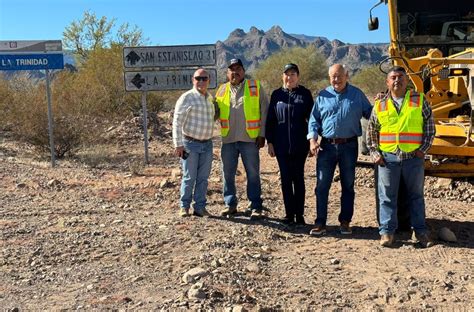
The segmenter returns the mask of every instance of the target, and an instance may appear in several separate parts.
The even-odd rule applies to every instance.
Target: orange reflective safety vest
[[[243,105],[246,122],[246,131],[250,138],[257,138],[260,132],[261,122],[259,99],[260,91],[260,82],[257,80],[250,80],[246,79],[244,85],[244,92]],[[216,94],[216,101],[217,101],[220,113],[221,135],[224,137],[229,134],[229,130],[230,106],[231,106],[230,99],[230,84],[228,81],[227,83],[220,85]]]
[[[375,112],[381,126],[380,132],[379,145],[380,150],[386,152],[395,152],[398,148],[404,152],[411,152],[419,148],[422,144],[423,130],[423,118],[422,113],[423,93],[419,94],[413,91],[409,90],[405,95],[401,108],[400,113],[398,113],[393,103],[391,98],[375,101]]]

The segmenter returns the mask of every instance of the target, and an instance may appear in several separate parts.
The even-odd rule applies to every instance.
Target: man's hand
[[[310,140],[310,148],[309,152],[311,156],[317,155],[319,150],[320,150],[320,146],[317,141],[313,138],[311,139]]]
[[[275,157],[275,153],[273,144],[272,143],[268,143],[268,153],[270,157]]]
[[[415,156],[418,158],[424,159],[425,155],[425,153],[419,150],[416,150],[415,152]]]
[[[174,154],[179,157],[182,158],[184,151],[184,146],[178,146],[180,147],[176,147],[175,150]]]
[[[265,143],[265,138],[260,136],[258,137],[257,137],[256,141],[256,145],[259,149],[263,147],[264,147]]]
[[[374,155],[373,158],[374,163],[381,166],[385,166],[385,163],[382,155],[378,154],[376,155]]]

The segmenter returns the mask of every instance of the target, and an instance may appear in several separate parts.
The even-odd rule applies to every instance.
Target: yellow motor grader
[[[389,55],[385,64],[401,66],[405,68],[416,91],[425,93],[425,97],[432,107],[436,126],[436,136],[425,165],[426,175],[445,177],[474,177],[474,93],[474,0],[381,0],[370,9],[369,20],[369,30],[378,29],[378,17],[372,17],[372,10],[380,4],[385,4],[388,8],[390,35]],[[380,67],[383,71],[383,62]]]

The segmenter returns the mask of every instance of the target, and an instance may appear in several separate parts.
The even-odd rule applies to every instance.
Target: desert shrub
[[[125,92],[123,77],[123,59],[122,50],[124,45],[140,45],[148,41],[142,37],[142,31],[136,27],[130,28],[127,23],[115,28],[115,19],[99,18],[93,13],[86,12],[81,20],[72,22],[65,30],[63,43],[76,57],[76,70],[56,71],[52,76],[51,85],[54,128],[55,153],[58,158],[75,151],[83,146],[98,143],[105,128],[118,119],[128,118],[131,114],[138,116],[141,112],[141,93]],[[3,127],[9,126],[16,137],[32,144],[40,150],[49,151],[47,103],[44,79],[38,78],[32,79],[27,72],[8,79],[0,79],[0,121]],[[150,92],[147,97],[147,106],[149,114],[153,116],[162,109],[166,99],[160,93]]]
[[[0,76],[0,129],[7,130],[5,129],[10,129],[11,125],[10,120],[12,113],[11,108],[13,101],[13,97],[14,93],[6,79],[3,79],[3,76]]]
[[[325,78],[327,75],[327,66],[324,58],[320,52],[312,45],[305,47],[296,47],[288,49],[285,49],[268,57],[255,71],[255,77],[263,82],[267,92],[271,93],[273,90],[282,86],[282,70],[284,66],[289,63],[294,63],[298,65],[300,73],[300,84],[313,91],[319,86],[318,82]]]
[[[55,152],[58,159],[66,154],[75,152],[85,144],[90,145],[100,143],[101,134],[114,121],[129,117],[131,113],[136,116],[140,115],[141,109],[141,94],[137,92],[126,92],[124,87],[122,61],[122,48],[118,46],[108,49],[99,49],[90,53],[88,58],[78,71],[63,70],[52,75],[51,83],[54,129]],[[32,79],[26,74],[20,74],[8,80],[0,80],[0,96],[1,121],[3,126],[9,125],[16,137],[33,145],[42,151],[49,151],[46,87],[43,79]],[[152,118],[162,109],[165,99],[160,93],[149,92],[147,98],[147,106],[150,117],[150,127],[157,129],[158,118]]]
[[[20,140],[31,144],[41,152],[49,152],[50,148],[49,141],[46,88],[44,81],[36,81],[23,74],[21,74],[9,80],[3,80],[1,90],[6,91],[9,95],[6,101],[3,97],[0,105],[2,110],[2,123],[8,124],[11,131],[14,137]],[[52,83],[52,105],[53,119],[54,147],[56,157],[61,158],[68,152],[72,152],[76,149],[80,147],[84,133],[90,133],[90,129],[86,129],[86,124],[82,122],[83,117],[73,106],[61,105],[55,95],[54,83]]]
[[[61,105],[70,105],[74,107],[84,115],[102,118],[106,117],[108,118],[120,113],[127,96],[123,84],[123,75],[121,63],[121,49],[117,47],[113,49],[99,49],[90,53],[88,58],[78,72],[65,72],[60,75],[56,81],[56,94]]]
[[[369,66],[361,69],[357,74],[350,78],[351,83],[358,87],[371,99],[378,93],[386,90],[386,85],[385,81],[386,79],[386,75],[380,71],[378,65],[372,65],[374,66]]]

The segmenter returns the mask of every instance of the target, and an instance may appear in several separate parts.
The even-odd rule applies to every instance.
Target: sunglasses
[[[203,76],[198,76],[196,77],[192,77],[197,81],[208,81],[209,79],[209,77]]]

